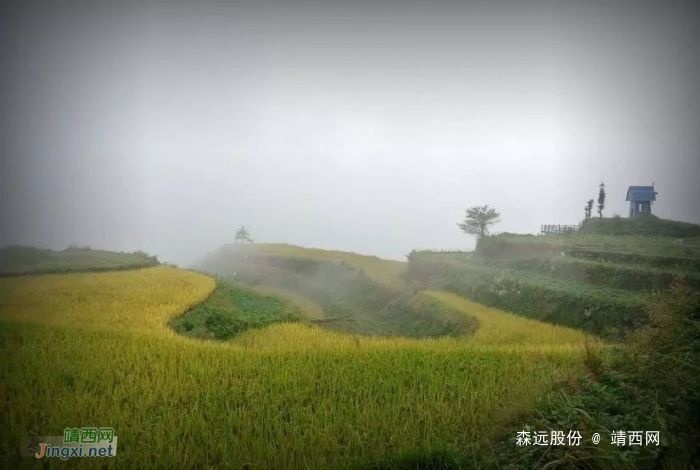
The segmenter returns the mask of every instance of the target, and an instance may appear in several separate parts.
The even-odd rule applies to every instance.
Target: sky
[[[700,11],[692,2],[640,0],[428,2],[340,1],[230,1],[3,1],[0,11],[0,245],[19,244],[62,249],[73,243],[120,251],[145,250],[165,261],[187,264],[233,240],[239,225],[245,225],[256,242],[281,242],[402,259],[413,248],[470,249],[475,241],[456,227],[468,206],[489,204],[502,214],[496,232],[537,233],[541,224],[577,224],[583,217],[586,200],[597,197],[599,183],[604,182],[608,191],[604,216],[627,215],[626,187],[654,183],[659,197],[652,210],[661,217],[700,223]]]

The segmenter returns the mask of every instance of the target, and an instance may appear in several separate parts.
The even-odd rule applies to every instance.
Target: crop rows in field
[[[638,264],[624,264],[593,260],[568,256],[556,256],[552,257],[540,257],[490,261],[470,260],[492,267],[516,271],[524,276],[538,275],[542,278],[553,278],[557,280],[566,280],[578,282],[602,288],[602,292],[609,294],[609,288],[628,291],[644,291],[648,292],[667,288],[677,281],[681,281],[693,288],[700,288],[700,274],[686,271],[645,267]]]
[[[533,318],[584,329],[598,334],[615,335],[638,326],[646,321],[645,294],[561,276],[532,268],[547,262],[541,259],[519,259],[507,261],[485,261],[474,257],[435,255],[425,252],[413,254],[409,262],[409,277],[468,297],[477,301]]]
[[[0,279],[0,303],[2,310],[2,319],[35,323],[66,326],[78,329],[91,329],[95,328],[134,332],[159,332],[171,337],[176,335],[167,324],[170,319],[200,304],[213,292],[216,283],[210,277],[168,267],[156,267],[147,269],[104,273],[76,273],[61,275],[43,275]]]
[[[660,255],[649,253],[639,253],[620,251],[609,251],[578,248],[568,250],[565,252],[571,256],[583,259],[635,265],[641,268],[651,268],[672,270],[680,273],[685,272],[700,273],[700,258],[696,257],[688,257]]]
[[[692,239],[688,244],[680,243],[675,238],[626,235],[615,236],[609,235],[579,234],[555,235],[526,235],[505,234],[496,236],[482,238],[478,243],[476,250],[480,255],[490,258],[504,258],[529,257],[541,254],[558,254],[572,250],[580,250],[610,252],[623,252],[631,254],[648,255],[700,259],[700,253],[698,249],[692,246]]]
[[[474,253],[447,253],[413,252],[409,258],[409,278],[441,287],[487,304],[536,318],[586,329],[597,334],[616,335],[647,322],[646,304],[650,295],[668,288],[677,281],[693,288],[700,287],[700,258],[678,256],[697,251],[668,238],[632,236],[605,236],[585,234],[535,236],[508,234],[481,238]]]

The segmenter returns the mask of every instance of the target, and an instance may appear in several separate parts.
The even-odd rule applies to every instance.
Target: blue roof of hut
[[[651,201],[655,201],[657,192],[654,190],[654,186],[653,185],[649,186],[629,186],[627,193],[626,201],[640,202]]]

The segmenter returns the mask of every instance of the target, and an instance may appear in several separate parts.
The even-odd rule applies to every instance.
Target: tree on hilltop
[[[489,227],[499,222],[500,213],[486,205],[482,206],[475,206],[471,207],[466,210],[465,218],[463,222],[457,224],[464,233],[474,235],[478,238],[489,235]]]
[[[237,232],[235,236],[235,242],[236,244],[240,242],[244,245],[246,241],[252,243],[253,243],[253,241],[250,237],[250,231],[246,230],[244,226],[241,226],[239,230]]]
[[[603,182],[599,185],[598,205],[597,208],[598,208],[598,212],[599,218],[602,218],[602,212],[605,206],[605,199],[606,197],[605,186]]]
[[[590,219],[592,214],[592,209],[594,204],[594,200],[592,199],[590,199],[584,208],[585,212],[585,219]]]

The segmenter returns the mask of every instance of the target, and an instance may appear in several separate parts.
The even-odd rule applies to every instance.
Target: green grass
[[[684,239],[683,241],[683,245],[685,246],[689,246],[693,248],[700,249],[700,236],[696,238]]]
[[[325,318],[323,308],[317,303],[291,290],[279,287],[258,285],[248,287],[264,295],[281,297],[292,303],[299,309],[306,319],[311,320],[321,320]]]
[[[653,268],[673,270],[680,273],[685,272],[700,272],[700,258],[694,257],[686,257],[652,254],[654,253],[641,253],[617,251],[606,251],[587,249],[574,248],[566,251],[566,254],[578,258],[616,263],[637,265],[643,268]]]
[[[697,468],[700,463],[700,449],[697,444],[700,433],[700,375],[700,344],[697,340],[697,327],[700,314],[700,297],[697,292],[675,284],[668,294],[655,296],[650,308],[652,323],[636,333],[624,347],[595,352],[588,355],[589,373],[580,379],[538,398],[533,411],[514,417],[501,435],[490,443],[488,452],[480,452],[478,462],[482,467],[530,468],[547,463],[553,467],[577,468],[653,469],[660,468]],[[597,431],[604,437],[598,445],[583,441],[581,446],[513,446],[516,430],[559,430],[563,429]],[[660,445],[616,447],[607,438],[612,430],[651,430],[660,432]]]
[[[676,269],[667,269],[648,267],[638,264],[615,263],[607,261],[599,261],[567,256],[539,257],[496,261],[485,264],[498,268],[507,269],[523,273],[524,277],[530,273],[534,273],[551,278],[569,280],[618,289],[634,291],[648,291],[666,289],[679,279],[691,287],[700,288],[700,274]]]
[[[700,258],[700,251],[696,248],[677,243],[673,237],[630,235],[607,235],[585,234],[551,235],[528,235],[504,234],[489,237],[485,237],[478,242],[475,254],[486,257],[524,257],[535,256],[539,254],[556,254],[573,249],[585,249],[682,257]]]
[[[685,222],[662,219],[653,215],[649,214],[631,218],[626,217],[600,218],[592,218],[584,221],[581,230],[584,233],[588,233],[604,235],[631,235],[660,236],[672,238],[687,238],[700,237],[700,225]]]
[[[155,257],[139,251],[131,253],[121,253],[85,248],[69,248],[62,251],[55,251],[30,247],[16,246],[0,248],[0,276],[7,276],[37,274],[55,274],[71,272],[96,272],[131,269],[160,265]]]
[[[202,339],[228,340],[246,330],[266,327],[272,324],[287,321],[299,321],[302,317],[301,311],[294,305],[276,296],[268,295],[263,295],[253,290],[219,278],[215,290],[207,300],[182,316],[173,319],[170,323],[174,330],[181,334]]]
[[[645,305],[651,292],[667,289],[678,280],[693,288],[700,287],[700,259],[695,248],[678,243],[672,238],[634,235],[577,234],[536,236],[530,235],[505,234],[481,238],[474,253],[413,252],[409,257],[408,278],[452,291],[484,303],[531,317],[579,328],[612,337],[622,335],[646,323]]]

